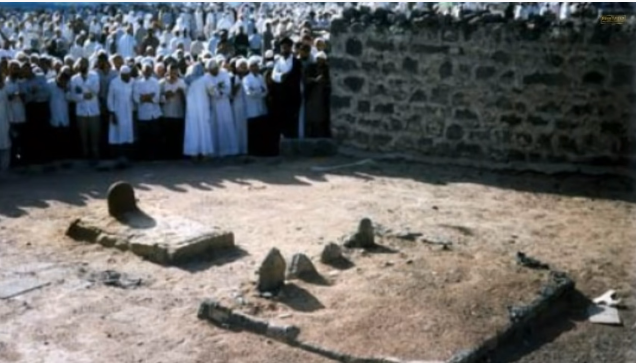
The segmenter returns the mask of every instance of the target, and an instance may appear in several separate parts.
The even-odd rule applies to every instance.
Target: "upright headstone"
[[[297,278],[303,280],[313,279],[319,277],[319,274],[315,268],[311,260],[305,254],[299,253],[297,254],[293,255],[288,274],[288,278],[291,279]]]
[[[138,211],[133,186],[126,182],[119,181],[111,185],[108,191],[107,197],[108,209],[109,214],[114,217],[118,217],[126,213],[131,212]]]
[[[345,247],[352,248],[371,248],[376,246],[375,241],[375,236],[374,229],[372,221],[368,218],[365,218],[360,221],[359,226],[357,232],[350,237],[345,243]]]
[[[327,264],[332,264],[340,262],[344,259],[340,246],[334,243],[330,243],[325,246],[321,255],[321,262]]]
[[[270,292],[275,293],[284,286],[286,267],[286,263],[278,248],[272,248],[266,257],[258,271],[259,277],[257,289],[261,292]]]

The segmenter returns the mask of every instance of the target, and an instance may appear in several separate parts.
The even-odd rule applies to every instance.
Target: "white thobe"
[[[136,53],[135,48],[136,50],[137,43],[135,37],[127,33],[122,35],[117,43],[117,50],[118,54],[125,58],[131,57],[135,57]]]
[[[185,114],[185,107],[183,98],[174,96],[168,99],[165,96],[166,92],[170,91],[174,94],[178,89],[182,90],[183,94],[187,95],[187,86],[182,78],[171,84],[167,79],[160,80],[162,111],[164,118],[183,119]]]
[[[259,117],[267,114],[267,110],[265,100],[266,95],[267,97],[267,89],[265,81],[262,75],[251,73],[244,77],[242,83],[244,92],[246,97],[245,101],[246,105],[246,115],[248,119]]]
[[[232,97],[232,107],[235,127],[237,135],[238,150],[239,154],[247,154],[248,133],[247,126],[246,101],[246,96],[242,86],[242,79],[235,75],[233,77],[233,85],[238,88],[237,92]]]
[[[293,64],[293,56],[291,55],[286,59],[281,56],[274,65],[274,68],[272,72],[272,80],[277,83],[281,83],[283,75],[287,74],[292,70]]]
[[[211,103],[207,92],[208,80],[204,77],[200,77],[189,85],[187,90],[186,103],[185,133],[184,144],[184,155],[189,156],[209,156],[214,154],[214,145],[212,132],[211,113]]]
[[[100,108],[98,98],[100,87],[100,80],[98,74],[92,71],[89,71],[85,80],[81,74],[77,74],[71,78],[70,90],[76,103],[76,115],[79,117],[94,117],[100,115]],[[92,98],[88,100],[84,99],[84,94],[88,93],[93,94]]]
[[[239,151],[238,146],[238,139],[233,117],[233,110],[230,102],[231,88],[231,81],[229,73],[221,69],[215,77],[208,73],[204,77],[207,83],[206,88],[211,99],[213,128],[212,126],[213,139],[216,146],[216,151],[219,156],[224,156],[237,155]]]
[[[10,127],[11,109],[10,102],[8,99],[8,95],[9,95],[7,86],[6,85],[0,89],[0,150],[9,150],[11,146],[10,133]],[[1,171],[4,167],[8,167],[8,165],[0,165],[0,169]],[[3,164],[7,162],[5,161]]]
[[[55,128],[60,127],[69,127],[70,125],[69,111],[68,102],[73,99],[69,89],[63,89],[59,87],[55,79],[53,78],[48,81],[48,85],[50,96],[49,100],[50,116],[50,125]]]
[[[84,56],[84,51],[83,47],[82,47],[76,43],[74,43],[71,47],[69,51],[69,53],[73,58],[74,59],[79,59]]]
[[[103,49],[102,48],[100,44],[96,42],[92,42],[87,40],[84,45],[84,57],[88,58],[95,54],[99,49]]]
[[[13,99],[9,101],[11,110],[10,115],[10,123],[20,124],[26,122],[26,118],[25,107],[22,98],[18,96],[20,89],[20,80],[13,81],[7,77],[5,86],[6,92],[9,97],[13,96]]]
[[[139,77],[135,82],[133,89],[133,98],[137,106],[138,117],[139,121],[150,121],[158,119],[161,117],[160,96],[161,94],[159,82],[156,78],[152,77],[147,78]],[[152,102],[141,102],[141,95],[153,94]]]
[[[110,82],[107,99],[107,109],[115,115],[117,123],[109,122],[109,143],[115,145],[126,144],[130,144],[134,142],[133,113],[133,83],[132,79],[125,83],[119,75]]]
[[[195,13],[195,22],[196,32],[200,34],[202,32],[204,28],[204,24],[203,13],[201,10],[197,10]]]

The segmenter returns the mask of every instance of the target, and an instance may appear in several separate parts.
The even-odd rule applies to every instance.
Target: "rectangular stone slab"
[[[26,277],[24,278],[17,278],[12,280],[0,282],[0,299],[7,299],[21,295],[40,288],[48,285],[51,283],[48,281],[44,281],[36,278]]]
[[[151,216],[142,212],[129,213],[118,220],[109,216],[105,209],[88,212],[83,217],[72,222],[67,231],[67,235],[75,240],[101,244],[106,247],[111,247],[129,251],[153,262],[165,265],[178,265],[210,255],[217,251],[235,248],[233,233],[226,231],[175,215],[163,213],[155,213]]]

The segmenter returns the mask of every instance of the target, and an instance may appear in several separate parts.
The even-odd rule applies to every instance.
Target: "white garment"
[[[9,94],[6,85],[0,89],[0,150],[7,150],[11,148],[10,131],[11,107],[8,98]],[[0,165],[0,170],[4,169],[6,165]],[[4,162],[1,164],[5,164]]]
[[[66,89],[59,88],[55,78],[48,80],[49,93],[50,95],[49,101],[50,115],[50,125],[54,127],[69,127],[70,125],[68,102],[73,99],[71,93]]]
[[[222,69],[215,77],[208,73],[204,77],[206,80],[206,88],[211,98],[212,127],[213,139],[216,147],[217,155],[222,156],[237,155],[239,151],[236,127],[234,123],[232,107],[230,102],[231,88],[231,81],[229,73]]]
[[[20,80],[12,81],[7,77],[5,85],[6,92],[9,97],[13,96],[13,99],[9,101],[11,110],[10,115],[10,122],[13,123],[20,124],[26,122],[26,116],[24,103],[21,97],[18,96],[20,92]]]
[[[135,57],[137,44],[135,37],[127,33],[122,35],[117,43],[117,50],[118,54],[125,58],[131,57]]]
[[[183,119],[185,115],[185,106],[183,97],[174,96],[169,99],[166,99],[165,94],[169,91],[173,93],[180,89],[182,90],[184,97],[187,93],[187,87],[183,79],[179,78],[175,83],[170,83],[167,79],[163,79],[160,81],[162,112],[164,117],[168,118]]]
[[[74,59],[78,59],[84,56],[84,51],[83,47],[82,47],[76,43],[74,43],[71,47],[69,51],[69,53],[73,58]]]
[[[232,108],[237,136],[238,150],[239,154],[247,154],[248,138],[247,120],[246,103],[246,96],[242,86],[242,81],[238,76],[234,75],[233,78],[233,83],[238,89],[236,93],[232,97]]]
[[[262,75],[250,73],[244,77],[242,82],[244,91],[246,98],[246,115],[248,119],[259,117],[267,114],[267,110],[265,100],[266,95],[267,97],[267,89],[265,81]]]
[[[100,49],[102,49],[101,45],[100,44],[96,42],[92,42],[88,40],[87,40],[84,45],[84,57],[89,58],[94,54]]]
[[[161,95],[159,81],[152,76],[148,78],[140,77],[135,81],[133,89],[133,98],[137,106],[138,118],[141,121],[148,121],[155,120],[161,117],[160,96]],[[152,102],[141,102],[141,95],[153,94]]]
[[[196,156],[200,155],[209,156],[214,154],[214,146],[212,133],[211,114],[211,103],[207,91],[207,79],[204,77],[200,77],[188,86],[186,101],[187,106],[186,110],[184,148],[184,155],[191,156]]]
[[[204,26],[203,12],[199,9],[197,9],[195,13],[195,27],[197,32],[201,32],[203,30]]]
[[[92,117],[100,115],[100,108],[98,98],[100,87],[100,82],[99,77],[94,71],[89,71],[85,80],[80,73],[72,77],[70,85],[70,90],[76,103],[76,114],[80,117]],[[89,93],[94,96],[88,100],[84,99],[84,94]]]
[[[282,77],[291,71],[293,66],[293,56],[291,55],[286,59],[282,56],[274,63],[274,68],[272,72],[272,80],[277,83],[282,83]]]
[[[115,145],[134,143],[133,114],[133,79],[128,82],[124,82],[119,75],[110,82],[107,99],[107,107],[110,112],[114,113],[117,123],[109,122],[109,143]]]

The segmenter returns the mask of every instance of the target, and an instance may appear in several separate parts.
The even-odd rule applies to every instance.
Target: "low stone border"
[[[484,362],[487,357],[500,347],[505,346],[546,318],[554,315],[559,308],[563,308],[567,304],[561,304],[575,289],[575,283],[568,275],[562,272],[551,271],[549,281],[542,288],[539,297],[526,306],[509,307],[510,323],[506,328],[487,339],[477,347],[457,353],[445,363],[475,363]],[[228,329],[249,331],[256,334],[263,335],[315,354],[343,363],[428,363],[423,361],[404,361],[394,358],[371,358],[357,357],[298,340],[300,329],[292,325],[277,325],[267,321],[257,319],[234,311],[213,300],[207,299],[201,304],[198,313],[199,319],[209,320],[217,326]],[[427,362],[431,363],[443,363],[441,362]]]
[[[511,323],[502,331],[497,333],[478,346],[470,350],[459,352],[446,363],[476,363],[480,362],[499,347],[513,340],[540,321],[556,313],[552,307],[556,306],[560,306],[559,302],[575,290],[575,282],[562,272],[550,271],[550,280],[542,289],[539,297],[526,306],[516,307],[509,308]]]
[[[418,363],[416,362],[407,362],[392,358],[366,358],[356,357],[348,354],[327,349],[316,345],[301,341],[297,339],[301,331],[298,327],[291,325],[279,325],[268,321],[255,318],[239,312],[235,312],[231,309],[222,305],[217,301],[210,299],[206,299],[201,303],[197,315],[199,319],[209,321],[219,327],[230,330],[241,330],[248,331],[252,333],[265,336],[312,353],[317,354],[336,361],[348,363]]]

